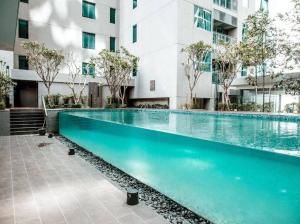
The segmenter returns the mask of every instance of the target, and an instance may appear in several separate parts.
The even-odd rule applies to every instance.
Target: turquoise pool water
[[[101,157],[108,162],[171,198],[200,215],[218,224],[280,224],[284,223],[293,224],[300,224],[300,158],[271,152],[278,150],[295,151],[299,150],[299,122],[295,119],[288,120],[263,118],[232,116],[224,116],[202,113],[192,114],[167,112],[113,111],[108,110],[91,112],[64,112],[59,115],[60,134]]]

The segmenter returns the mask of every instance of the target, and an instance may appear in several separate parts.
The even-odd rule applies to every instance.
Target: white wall
[[[109,37],[116,37],[116,47],[118,47],[119,37],[119,26],[118,22],[119,18],[119,5],[118,0],[90,0],[90,2],[96,3],[96,19],[91,19],[82,17],[82,0],[30,0],[28,4],[24,3],[20,3],[19,14],[19,19],[24,19],[29,21],[29,40],[44,43],[47,47],[59,50],[65,55],[67,55],[71,52],[73,52],[80,66],[84,62],[89,62],[90,58],[97,55],[102,49],[107,48],[109,49]],[[82,32],[96,33],[95,49],[86,49],[82,48]],[[25,41],[29,41],[26,39],[18,38],[18,31],[17,33],[15,47],[15,68],[18,69],[18,55],[25,55],[25,52],[20,45]],[[116,8],[116,24],[111,24],[109,20],[110,18],[110,8]],[[66,68],[61,70],[62,73],[67,72]]]
[[[171,0],[139,0],[138,5],[136,9],[132,9],[132,0],[122,0],[120,3],[120,44],[126,47],[134,54],[140,58],[138,73],[136,80],[136,86],[131,97],[134,98],[151,98],[170,97],[171,108],[177,105],[175,101],[177,96],[176,90],[177,82],[177,60],[178,50],[177,33],[178,32],[177,25],[177,12],[178,8],[177,1]],[[132,44],[132,26],[137,23],[138,31],[138,39],[136,43]],[[156,89],[152,93],[150,90],[150,80],[156,80]]]

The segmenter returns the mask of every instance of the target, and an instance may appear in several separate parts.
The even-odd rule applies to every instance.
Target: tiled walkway
[[[57,140],[38,136],[10,136],[8,137],[0,137],[0,224],[20,223],[33,224],[39,223],[50,224],[61,224],[65,223],[70,224],[91,224],[95,223],[104,224],[163,224],[168,222],[150,208],[141,203],[137,206],[126,206],[126,194],[113,185],[98,171],[87,162],[77,156],[67,156],[68,148]],[[44,147],[37,147],[41,143],[51,143]]]

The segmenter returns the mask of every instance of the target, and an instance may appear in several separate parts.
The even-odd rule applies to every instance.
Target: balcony
[[[237,41],[237,39],[227,35],[215,32],[213,34],[213,42],[214,44],[225,43],[236,43]]]

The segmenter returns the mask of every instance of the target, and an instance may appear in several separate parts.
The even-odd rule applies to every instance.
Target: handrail
[[[45,115],[43,124],[43,128],[45,128],[46,124],[46,119],[48,115],[47,112],[46,104],[45,101],[44,96],[40,96],[42,97],[42,102],[44,113]]]
[[[44,96],[40,96],[42,97],[42,99],[43,108],[45,115],[46,118],[48,116],[47,111],[46,105],[45,102]]]

